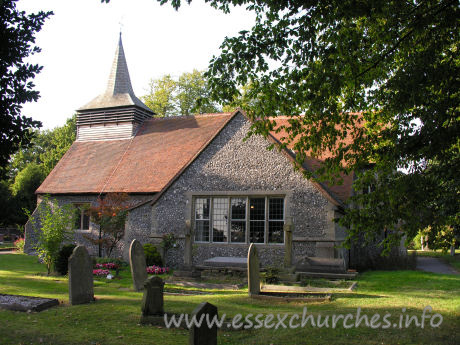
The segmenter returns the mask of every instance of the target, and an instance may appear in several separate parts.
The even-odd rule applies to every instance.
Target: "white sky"
[[[43,50],[29,61],[43,65],[43,70],[34,80],[41,97],[37,102],[24,105],[23,114],[43,122],[43,128],[52,128],[64,124],[66,119],[72,116],[77,108],[82,106],[104,91],[118,40],[120,22],[122,22],[123,44],[133,87],[138,98],[145,94],[150,79],[160,77],[166,73],[176,76],[194,69],[205,70],[211,57],[219,53],[219,47],[225,36],[235,36],[241,30],[251,28],[255,18],[253,12],[248,12],[243,8],[237,8],[227,15],[210,7],[201,0],[194,0],[190,6],[183,4],[177,13],[169,4],[161,6],[154,0],[113,0],[108,4],[101,4],[100,0],[20,0],[17,4],[18,8],[29,13],[45,10],[52,10],[55,14],[49,18],[37,36],[36,44]]]

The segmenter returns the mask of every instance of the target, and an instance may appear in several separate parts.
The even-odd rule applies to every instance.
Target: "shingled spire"
[[[134,134],[137,126],[147,118],[151,118],[154,113],[139,99],[135,95],[132,87],[120,33],[119,41],[116,49],[111,71],[105,92],[100,95],[84,106],[77,110],[77,140],[89,140],[120,139],[130,137]]]

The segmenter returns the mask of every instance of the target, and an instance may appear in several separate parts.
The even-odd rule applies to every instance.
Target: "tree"
[[[221,54],[211,60],[207,75],[213,98],[223,104],[239,98],[241,86],[249,84],[247,115],[254,121],[251,132],[266,135],[276,127],[276,120],[269,117],[280,115],[293,115],[288,125],[278,129],[287,131],[281,146],[293,145],[298,166],[307,157],[322,157],[326,152],[330,155],[316,171],[307,175],[323,181],[340,182],[340,175],[354,172],[357,176],[354,185],[356,193],[340,222],[349,228],[348,242],[359,237],[372,241],[380,238],[383,229],[386,234],[381,243],[387,250],[404,235],[411,239],[419,230],[430,226],[433,233],[441,235],[445,226],[458,226],[460,221],[459,174],[460,169],[459,110],[460,99],[459,14],[458,1],[446,0],[408,1],[362,0],[261,1],[247,0],[211,0],[211,5],[228,13],[231,5],[241,5],[256,13],[256,22],[251,30],[240,31],[239,36],[225,38],[221,46]],[[180,0],[171,0],[171,4],[177,9],[181,4]],[[371,187],[370,193],[359,193]],[[170,1],[158,0],[163,4]]]
[[[33,162],[28,165],[16,175],[13,185],[11,187],[15,205],[19,210],[16,211],[15,224],[24,224],[27,220],[27,216],[22,209],[25,209],[31,213],[36,207],[36,198],[35,191],[42,183],[46,176],[39,165]]]
[[[41,12],[27,15],[25,12],[16,10],[16,0],[2,0],[0,4],[0,112],[0,167],[5,167],[11,154],[18,150],[20,146],[25,147],[29,145],[34,133],[30,128],[40,128],[41,123],[21,114],[22,105],[27,102],[36,101],[40,94],[34,90],[34,85],[32,81],[36,74],[40,72],[42,67],[28,63],[24,61],[29,56],[40,52],[39,48],[33,45],[35,41],[35,34],[40,31],[45,20],[50,16],[53,12]]]
[[[142,97],[142,99],[147,106],[159,117],[171,116],[175,115],[176,109],[175,110],[174,94],[176,87],[176,83],[170,75],[165,75],[158,79],[152,79],[149,84],[149,94]]]
[[[11,225],[16,223],[14,215],[16,210],[13,199],[11,191],[9,186],[8,181],[2,180],[0,182],[0,227],[7,227]]]
[[[72,240],[73,232],[73,227],[75,220],[75,214],[73,206],[69,204],[67,205],[59,206],[56,200],[52,200],[46,194],[38,207],[36,215],[29,214],[29,219],[31,223],[38,235],[37,243],[35,247],[40,257],[46,265],[48,275],[51,273],[52,266],[58,255],[63,242]]]
[[[149,85],[150,90],[149,94],[142,97],[145,104],[153,110],[158,117],[171,116],[188,116],[197,113],[206,113],[219,111],[217,105],[209,101],[210,96],[208,83],[203,73],[194,69],[191,73],[184,73],[176,80],[169,75],[165,75],[158,79],[152,79]]]
[[[91,235],[85,237],[93,243],[98,245],[98,256],[102,257],[102,248],[104,248],[108,257],[110,257],[117,245],[124,235],[125,225],[126,219],[130,205],[129,197],[127,193],[107,193],[109,194],[99,196],[95,204],[89,208],[89,212],[92,222],[98,225],[99,229],[97,238],[95,238]]]
[[[195,69],[190,73],[183,73],[179,78],[176,84],[177,86],[177,97],[176,95],[180,115],[185,116],[191,115],[195,112],[200,113],[212,113],[218,111],[218,109],[216,105],[209,102],[210,94],[208,83],[202,72]]]
[[[35,209],[36,203],[36,198],[35,191],[70,147],[75,139],[76,133],[76,117],[74,116],[68,119],[65,125],[51,130],[35,130],[30,145],[20,148],[11,158],[7,170],[7,174],[10,180],[3,182],[10,186],[11,194],[0,193],[0,201],[9,205],[7,217],[1,220],[9,225],[23,225],[27,219],[27,217],[23,210],[25,209],[31,212]]]
[[[13,180],[17,173],[25,168],[29,163],[35,163],[41,166],[43,174],[47,176],[62,157],[67,151],[75,140],[76,136],[76,116],[68,118],[65,125],[56,127],[51,130],[34,130],[33,137],[30,144],[24,147],[22,145],[16,153],[12,155],[7,169],[9,177]]]
[[[45,150],[40,154],[40,159],[42,163],[43,167],[43,173],[47,176],[52,170],[59,161],[68,150],[76,138],[76,116],[74,115],[73,117],[69,118],[64,126],[57,127],[50,131],[45,134],[49,136],[50,140],[49,144],[45,146]]]

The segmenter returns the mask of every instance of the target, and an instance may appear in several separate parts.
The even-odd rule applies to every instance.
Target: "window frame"
[[[193,238],[195,243],[200,244],[237,245],[246,245],[250,244],[250,198],[264,198],[264,241],[260,243],[255,243],[258,245],[280,246],[285,244],[284,230],[282,236],[282,242],[269,242],[269,223],[273,221],[282,222],[284,227],[288,207],[287,201],[288,197],[287,193],[262,193],[252,194],[230,193],[208,193],[189,193],[189,199],[191,202],[191,218],[193,226],[194,234]],[[228,206],[226,235],[227,239],[226,242],[214,242],[213,226],[214,199],[220,199],[226,197]],[[233,219],[232,214],[231,205],[232,199],[245,199],[245,216],[244,220],[245,224],[245,242],[232,242],[231,238],[232,234],[231,229],[231,225],[233,221],[243,221],[243,219]],[[197,219],[196,218],[196,200],[201,198],[209,199],[209,241],[200,241],[196,240]],[[270,215],[269,210],[269,199],[283,199],[283,219],[269,219]]]
[[[91,203],[87,202],[81,202],[77,203],[72,204],[75,209],[80,211],[79,213],[80,222],[80,226],[79,228],[75,228],[75,231],[80,232],[90,232],[92,231],[91,222],[91,218],[90,214],[84,215],[85,212],[88,212],[90,207],[91,207]],[[88,219],[88,228],[86,229],[83,228],[85,215],[89,218]],[[75,220],[74,226],[76,225],[76,221]]]

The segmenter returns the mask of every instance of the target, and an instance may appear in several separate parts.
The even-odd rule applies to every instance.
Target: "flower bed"
[[[102,264],[99,263],[95,264],[95,267],[99,269],[117,269],[119,266],[117,264],[113,263],[104,263]]]
[[[100,276],[106,276],[111,273],[110,272],[110,271],[106,269],[93,269],[93,275]]]
[[[161,267],[153,265],[154,266],[148,266],[147,269],[147,273],[150,274],[166,274],[169,272],[169,268],[167,267]]]

